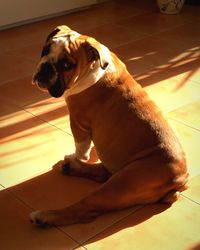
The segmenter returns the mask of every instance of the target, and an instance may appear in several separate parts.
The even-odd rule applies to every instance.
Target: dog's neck
[[[107,59],[108,65],[106,68],[107,69],[102,69],[100,65],[100,61],[99,60],[95,62],[87,68],[83,74],[78,76],[74,79],[71,81],[73,81],[72,86],[71,88],[65,91],[65,98],[69,97],[69,96],[77,94],[87,89],[97,83],[106,73],[110,73],[115,72],[115,68],[111,58],[110,52],[109,51],[105,46],[101,45],[103,49]]]

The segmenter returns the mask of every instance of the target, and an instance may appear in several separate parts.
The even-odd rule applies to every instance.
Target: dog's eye
[[[63,67],[65,70],[69,70],[71,67],[69,63],[65,62],[63,65]]]
[[[63,64],[63,69],[67,71],[68,71],[74,68],[74,65],[70,63],[65,61]]]
[[[56,63],[56,67],[60,70],[68,71],[74,68],[75,66],[75,65],[71,63],[65,58],[64,58],[60,60],[59,60],[57,64]]]

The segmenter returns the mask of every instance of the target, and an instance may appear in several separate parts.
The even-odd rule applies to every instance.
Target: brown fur
[[[157,106],[153,102],[142,88],[132,77],[128,72],[124,64],[120,61],[116,55],[110,52],[110,58],[116,69],[115,72],[108,72],[101,77],[97,83],[75,95],[69,95],[66,99],[69,110],[71,127],[75,142],[80,145],[88,140],[92,140],[98,156],[101,162],[96,164],[91,164],[83,161],[75,156],[74,157],[68,156],[62,163],[62,168],[65,173],[71,175],[87,177],[100,182],[104,182],[101,187],[92,194],[73,205],[60,210],[34,212],[31,216],[32,223],[39,225],[63,225],[90,221],[99,215],[104,213],[129,207],[138,204],[146,204],[158,201],[172,203],[178,198],[179,193],[187,188],[186,184],[188,175],[186,165],[185,155],[178,140]],[[106,59],[98,42],[86,36],[81,36],[72,43],[66,49],[70,55],[76,62],[76,69],[69,72],[63,72],[66,88],[69,87],[69,80],[79,76],[84,77],[89,74],[93,63],[100,59],[101,67],[106,66]],[[90,45],[92,50],[84,48],[85,44]],[[90,53],[96,53],[93,58]]]

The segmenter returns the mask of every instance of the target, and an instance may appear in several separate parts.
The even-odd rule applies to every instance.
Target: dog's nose
[[[33,79],[34,83],[36,81],[42,83],[44,83],[49,82],[49,78],[50,79],[54,76],[55,72],[54,68],[52,64],[48,62],[44,62],[46,63],[42,63],[37,73],[36,74]]]

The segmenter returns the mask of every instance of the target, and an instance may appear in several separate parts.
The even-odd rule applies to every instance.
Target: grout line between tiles
[[[7,188],[6,188],[2,185],[0,184],[4,189],[4,190],[17,200],[32,211],[36,210],[26,202],[13,192]],[[80,243],[75,239],[68,234],[60,228],[56,226],[53,227],[55,228],[63,234],[70,238],[72,240],[80,246]]]
[[[13,197],[22,203],[24,204],[22,205],[24,205],[33,211],[35,209],[32,207],[17,195],[8,188],[5,188],[6,193],[7,192]]]
[[[10,51],[9,54],[12,55],[19,56],[19,53],[20,55],[20,57],[21,57],[27,60],[28,61],[36,64],[38,60],[34,60],[33,58],[20,53],[16,52],[18,51]],[[42,50],[42,47],[41,48]]]
[[[82,248],[82,245],[75,239],[70,235],[63,230],[59,227],[58,226],[54,226],[54,228],[55,228],[59,231],[65,235],[78,244],[79,245],[74,248],[71,249],[73,250],[78,249],[76,248],[81,246]],[[86,247],[85,249],[87,250]]]
[[[93,238],[104,232],[109,228],[113,226],[119,222],[125,219],[136,212],[140,209],[144,208],[144,207],[148,206],[148,204],[146,205],[142,205],[132,212],[128,214],[124,217],[114,222],[104,229],[93,236],[89,238],[85,241],[81,243],[83,245]],[[186,196],[187,195],[180,194],[182,197],[190,201],[191,202],[196,203],[194,204],[200,205],[200,203]]]
[[[143,31],[143,32],[140,30],[136,28],[134,29],[142,35],[144,35],[144,37],[129,41],[129,42],[123,44],[116,47],[112,47],[112,49],[115,48],[115,49],[123,46],[133,42],[145,39],[150,37],[154,37],[154,35],[157,39],[161,39],[160,38],[158,35],[162,34],[164,32],[172,30],[180,27],[183,26],[188,23],[192,23],[192,21],[187,21],[187,22],[185,21],[184,23],[177,25],[173,26],[173,28],[167,28],[157,32],[154,32],[150,34]],[[125,25],[121,24],[116,24],[119,25],[121,27],[126,27]]]
[[[86,250],[89,250],[87,248],[81,245],[80,245],[76,247],[71,250],[75,250],[79,248],[80,247]]]
[[[17,77],[9,80],[4,81],[0,83],[0,86],[2,86],[11,82],[13,82],[24,78],[29,77],[31,73],[27,74],[26,76],[26,74],[22,76]]]
[[[5,187],[1,184],[0,183],[0,187],[2,187],[2,189],[6,189],[6,187]],[[2,190],[1,189],[1,191],[2,191]]]
[[[25,206],[29,208],[30,210],[34,211],[35,209],[26,202],[13,192],[9,189],[0,184],[1,187],[13,197],[16,199]],[[52,126],[69,135],[72,136],[72,135],[63,130],[52,124],[33,114],[29,111],[15,104],[16,107],[19,108],[25,112],[26,112],[37,118],[46,123],[50,125],[51,126]],[[59,231],[66,235],[67,236],[71,239],[78,244],[79,247],[80,245],[80,243],[75,239],[68,234],[60,228],[58,227],[53,227],[55,228]]]
[[[136,212],[140,209],[141,209],[147,205],[139,205],[135,210],[130,212],[130,213],[127,214],[123,217],[117,220],[116,220],[101,231],[97,233],[91,237],[82,242],[81,245],[85,244],[88,241],[97,236],[108,229],[109,228],[113,226],[119,222],[125,219]]]
[[[200,79],[199,81],[197,80],[191,79],[188,81],[190,81],[196,84],[200,85]]]
[[[72,137],[73,137],[72,134],[71,134],[68,132],[64,130],[49,122],[36,115],[24,108],[19,105],[13,103],[11,104],[18,108],[29,114],[42,121],[45,123],[46,123],[51,126],[59,130]]]
[[[143,84],[139,82],[142,82],[142,79],[137,80],[138,78],[139,76],[139,78],[143,76],[148,74],[154,70],[159,69],[157,68],[161,65],[153,65],[153,66],[149,63],[145,64],[149,66],[149,68],[139,73],[134,75],[134,73],[131,73],[132,77],[145,89],[145,88],[154,84],[156,84],[160,82],[158,81],[159,82],[154,82],[150,84],[148,84],[144,86],[141,85]],[[174,78],[173,81],[178,83],[181,81],[179,80],[184,80],[184,77],[179,76],[173,69],[170,69],[173,74],[173,75],[166,78],[164,79],[167,80],[171,78]],[[200,85],[200,82],[197,81],[192,79],[188,79],[187,81],[192,83],[192,85],[196,85],[196,87]],[[174,109],[176,110],[179,108]],[[153,34],[152,37],[154,37]],[[155,38],[158,39],[160,38]],[[163,75],[165,74],[164,72]],[[141,38],[140,40],[142,40]],[[115,49],[117,49],[116,47]],[[165,55],[165,52],[164,53]],[[125,64],[125,61],[124,62]],[[151,78],[151,75],[150,76]]]
[[[34,114],[27,110],[23,108],[22,108],[24,111],[28,113],[42,121],[59,130],[71,136],[72,137],[73,137],[72,134],[71,134],[64,130],[49,122]]]
[[[189,123],[188,125],[186,120],[185,122],[181,120],[178,120],[175,118],[168,117],[169,120],[175,121],[175,122],[183,125],[189,128],[198,131],[196,132],[200,132],[200,129],[195,128],[195,127],[189,125]],[[171,112],[175,111],[173,110],[174,111],[169,111]]]
[[[139,210],[147,206],[148,205],[141,205],[133,211],[129,213],[125,216],[124,217],[119,219],[112,223],[107,227],[101,231],[91,237],[87,239],[83,242],[81,243],[79,242],[75,239],[69,234],[67,233],[59,227],[55,226],[54,228],[55,228],[62,233],[78,244],[78,247],[82,247],[86,250],[88,249],[83,245],[87,242],[98,235],[105,231],[109,228],[113,226],[119,222],[125,219]],[[4,187],[4,186],[0,184],[3,188],[5,188],[5,191],[9,193],[9,194],[20,202],[27,207],[33,211],[35,209],[32,207],[18,196],[16,194],[9,190]],[[200,205],[200,203],[190,198],[185,195],[182,194],[180,195],[191,202],[196,203],[194,204]],[[71,250],[73,250],[77,249],[77,247],[76,247]]]
[[[167,31],[171,31],[175,29],[185,25],[187,24],[191,24],[194,22],[192,21],[187,20],[187,21],[184,22],[184,23],[176,25],[177,26],[173,26],[173,28],[168,28],[164,29],[161,31],[156,32],[151,34],[150,36],[156,35],[155,36],[162,34],[162,33]],[[181,42],[179,40],[175,39],[174,38],[174,42]],[[161,37],[156,37],[159,38]]]
[[[195,200],[191,198],[186,195],[182,194],[180,194],[181,196],[194,203],[198,205],[200,205],[200,202],[196,201]]]

